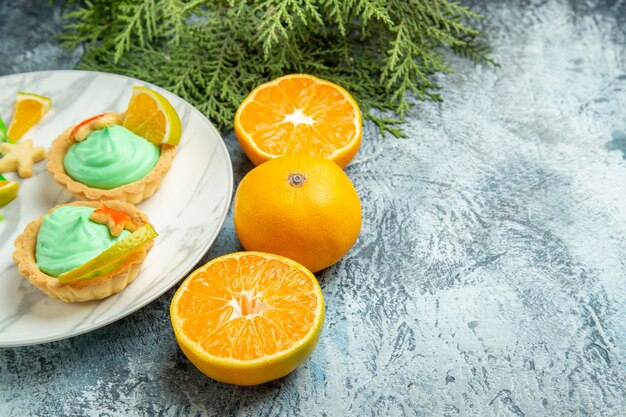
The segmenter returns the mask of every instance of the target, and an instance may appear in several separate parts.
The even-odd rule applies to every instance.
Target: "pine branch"
[[[244,0],[87,0],[83,2],[68,0],[62,41],[69,48],[88,45],[79,67],[129,75],[157,84],[177,94],[194,105],[221,128],[231,128],[236,107],[254,87],[277,76],[295,72],[310,73],[338,83],[351,92],[362,108],[364,117],[372,121],[382,133],[402,136],[401,123],[413,104],[411,97],[441,101],[438,88],[432,77],[433,73],[451,71],[445,61],[443,51],[447,49],[474,62],[494,64],[483,33],[471,24],[481,17],[461,4],[448,0],[262,0],[251,2]]]

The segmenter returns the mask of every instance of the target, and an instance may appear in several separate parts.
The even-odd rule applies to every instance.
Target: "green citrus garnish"
[[[0,142],[8,142],[7,132],[7,128],[4,122],[0,116]]]
[[[110,247],[91,260],[80,266],[72,270],[59,275],[58,279],[60,283],[66,283],[84,279],[88,279],[98,275],[97,272],[110,270],[129,256],[137,249],[156,237],[158,235],[151,225],[146,224]]]

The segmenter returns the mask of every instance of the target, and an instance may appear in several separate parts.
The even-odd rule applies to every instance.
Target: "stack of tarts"
[[[48,169],[58,183],[82,201],[53,207],[43,216],[31,222],[16,240],[13,258],[21,275],[31,283],[51,297],[67,302],[79,302],[106,298],[122,290],[136,278],[157,234],[144,213],[134,206],[155,193],[171,166],[181,134],[180,118],[169,102],[159,94],[144,87],[133,87],[133,95],[125,113],[106,113],[90,118],[67,129],[53,142],[47,156]]]

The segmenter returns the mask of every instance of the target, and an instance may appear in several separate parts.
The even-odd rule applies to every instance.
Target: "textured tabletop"
[[[168,308],[174,289],[139,311],[107,327],[71,339],[37,346],[0,350],[0,416],[43,415],[83,415],[122,416],[139,415],[336,416],[466,415],[487,416],[623,416],[626,408],[626,28],[626,1],[575,0],[474,1],[475,7],[485,14],[484,29],[493,36],[494,56],[502,67],[477,66],[453,56],[454,74],[438,75],[445,103],[416,102],[405,126],[409,139],[383,138],[366,122],[362,149],[347,170],[362,199],[364,226],[357,244],[341,262],[318,274],[327,303],[327,317],[318,349],[302,367],[284,379],[253,388],[228,386],[208,379],[192,366],[178,348],[169,321]],[[1,1],[0,6],[0,74],[73,67],[82,51],[63,51],[52,38],[60,26],[60,10],[42,1]],[[223,230],[204,260],[240,249],[234,230],[231,212]],[[237,182],[252,168],[231,132],[225,132]]]

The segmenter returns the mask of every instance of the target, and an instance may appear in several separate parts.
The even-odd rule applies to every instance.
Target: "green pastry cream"
[[[114,125],[93,132],[84,140],[71,146],[64,157],[64,167],[67,174],[74,180],[90,187],[101,189],[111,189],[137,181],[144,177],[156,164],[160,156],[160,148],[122,126]]]
[[[45,216],[37,238],[36,251],[36,263],[41,271],[55,278],[62,273],[69,271],[91,260],[117,242],[130,234],[127,230],[123,231],[120,236],[116,237],[111,236],[108,227],[91,221],[89,217],[95,208],[76,206],[65,206],[57,209],[49,215]],[[100,271],[101,274],[109,271]]]

